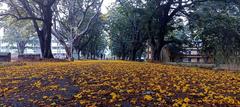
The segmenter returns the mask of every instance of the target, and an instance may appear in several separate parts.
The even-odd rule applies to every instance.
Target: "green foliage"
[[[99,16],[98,15],[97,19],[93,25],[94,26],[91,26],[85,37],[82,37],[82,41],[79,42],[76,50],[82,51],[82,52],[85,57],[89,57],[89,56],[93,59],[99,58],[104,55],[105,55],[108,44],[107,38],[107,34],[104,31],[104,30],[106,23],[105,16],[103,15]]]
[[[160,52],[163,46],[168,45],[172,47],[178,47],[178,51],[176,48],[172,49],[180,52],[181,44],[185,42],[188,38],[186,34],[176,34],[183,31],[184,21],[181,17],[175,17],[175,14],[169,16],[163,13],[169,12],[169,15],[173,10],[170,8],[174,3],[169,1],[170,6],[166,4],[168,3],[158,4],[161,2],[152,0],[148,1],[136,0],[119,0],[112,8],[109,14],[109,26],[111,38],[111,47],[112,53],[120,58],[125,59],[129,59],[134,60],[134,51],[137,57],[142,57],[145,50],[146,46],[150,46],[155,53],[156,57],[160,57]]]
[[[146,43],[148,38],[146,31],[146,24],[145,11],[143,8],[143,3],[138,1],[133,1],[129,0],[129,1],[120,2],[119,4],[115,4],[109,13],[109,29],[111,42],[110,47],[113,55],[117,56],[118,58],[125,59],[136,60],[137,58],[140,59],[145,48]]]
[[[32,24],[27,21],[16,21],[15,19],[8,17],[1,21],[1,27],[5,28],[4,29],[4,34],[5,34],[2,41],[9,44],[9,47],[17,48],[19,54],[23,54],[23,53],[25,49],[27,44],[35,45],[39,43],[38,42],[36,39],[36,35],[35,31],[32,27]]]
[[[128,25],[129,23],[126,16],[120,13],[123,12],[123,8],[119,7],[115,7],[117,8],[111,10],[109,14],[109,24],[110,40],[111,40],[110,47],[113,55],[115,55],[121,57],[122,54],[125,54],[130,50],[128,46],[130,45],[130,37],[128,33],[130,32],[129,29],[130,29]]]
[[[191,15],[193,18],[190,22],[194,34],[193,36],[201,40],[203,44],[203,52],[208,55],[213,55],[214,59],[215,59],[215,63],[219,64],[234,63],[234,64],[239,63],[240,59],[239,60],[240,44],[240,35],[239,30],[240,24],[240,19],[238,11],[238,5],[233,4],[230,2],[225,2],[209,1],[211,2],[206,2],[197,7],[196,11]]]

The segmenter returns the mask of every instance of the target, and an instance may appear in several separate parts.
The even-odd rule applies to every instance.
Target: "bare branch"
[[[89,5],[88,5],[83,13],[83,17],[81,19],[78,23],[77,28],[79,29],[82,25],[83,23],[89,8],[95,3],[95,1],[93,2]]]
[[[95,17],[99,14],[100,10],[101,7],[104,0],[102,0],[98,8],[97,7],[97,12],[94,14],[95,15],[91,17],[87,25],[87,26],[78,36],[84,35],[88,30]],[[76,35],[75,40],[77,37]]]
[[[6,13],[2,13],[4,14],[0,14],[0,16],[10,16],[16,19],[17,20],[36,20],[43,21],[43,19],[34,17],[21,17],[14,15],[16,14]]]

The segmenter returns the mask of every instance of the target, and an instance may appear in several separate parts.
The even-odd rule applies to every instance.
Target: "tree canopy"
[[[40,43],[42,58],[53,58],[51,50],[51,39],[53,35],[56,38],[64,48],[67,54],[67,59],[73,59],[73,54],[77,53],[80,59],[80,54],[86,57],[102,56],[106,53],[106,49],[109,47],[112,54],[113,55],[120,59],[136,61],[146,57],[146,49],[150,48],[152,52],[151,55],[153,61],[162,61],[161,52],[164,46],[170,48],[173,57],[182,52],[184,47],[193,45],[196,41],[201,42],[202,46],[201,49],[203,54],[210,56],[214,56],[215,62],[222,63],[240,61],[235,57],[239,55],[239,10],[240,2],[237,0],[155,0],[116,0],[109,9],[108,14],[102,14],[101,11],[103,0],[25,0],[1,0],[1,2],[7,5],[8,9],[2,10],[0,14],[1,22],[9,24],[9,23],[6,19],[15,20],[16,24],[9,26],[11,33],[14,33],[13,28],[22,33],[28,37],[36,33]],[[26,27],[18,27],[19,24]]]

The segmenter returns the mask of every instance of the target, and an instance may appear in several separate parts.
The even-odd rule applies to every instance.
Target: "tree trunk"
[[[153,58],[152,56],[153,60],[154,61],[161,61],[161,56],[160,58],[161,51],[163,47],[165,44],[165,43],[164,39],[167,33],[167,24],[160,24],[159,27],[160,25],[159,29],[159,33],[157,33],[157,40],[153,40],[152,43],[153,54],[152,52],[153,56],[152,54]]]
[[[69,45],[70,45],[69,48],[69,55],[68,60],[70,61],[74,61],[73,53],[74,51],[73,45],[73,41],[71,41]]]
[[[163,41],[164,42],[163,40],[161,44],[160,42],[159,45],[155,47],[152,48],[153,50],[152,54],[154,55],[152,55],[153,61],[161,61],[161,52],[164,45]]]
[[[44,19],[43,23],[43,27],[41,31],[41,33],[40,31],[38,35],[40,42],[40,46],[43,59],[44,58],[51,59],[49,58],[54,58],[51,50],[51,39],[52,39],[51,35],[52,19],[53,11],[52,13],[51,7],[44,7],[43,10]]]
[[[122,58],[122,60],[126,60],[126,55],[127,54],[123,53]]]
[[[132,61],[136,61],[137,48],[136,50],[135,47],[132,51],[131,59]]]
[[[26,42],[19,41],[21,42],[17,43],[18,54],[21,55],[25,54],[24,53],[25,48],[26,50]]]
[[[90,57],[91,55],[91,59],[93,59],[93,56],[92,51]]]
[[[152,57],[153,55],[152,59],[153,57],[153,61],[159,61],[160,59],[160,52],[161,50],[156,47],[153,49],[152,55],[153,53]]]
[[[87,53],[87,59],[89,59],[89,53]]]
[[[19,50],[18,54],[21,55],[25,54],[24,53],[24,50],[26,49],[19,49]]]
[[[66,55],[67,59],[70,60],[71,60],[71,55],[72,57],[71,52],[71,51],[70,47],[66,46],[67,47],[63,46],[65,47]]]
[[[142,56],[144,50],[142,49],[140,49],[138,57],[139,60],[141,60]]]
[[[78,56],[78,60],[80,60],[81,59],[81,55],[80,54],[81,50],[79,48],[77,51]]]
[[[94,61],[96,58],[96,54],[94,54],[93,57]]]
[[[126,51],[125,45],[122,45],[122,46],[121,59],[124,60],[126,60],[126,54],[125,49]]]

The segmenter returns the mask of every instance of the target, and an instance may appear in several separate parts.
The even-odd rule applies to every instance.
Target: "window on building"
[[[181,57],[179,62],[184,62],[183,58]]]
[[[200,62],[200,58],[197,58],[197,62]]]

